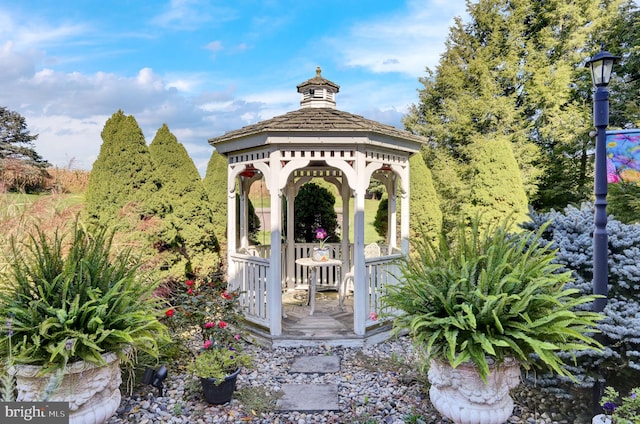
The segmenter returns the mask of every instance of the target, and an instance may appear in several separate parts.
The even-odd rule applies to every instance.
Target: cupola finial
[[[304,82],[297,86],[298,92],[302,94],[301,107],[334,108],[335,108],[335,95],[339,90],[339,86],[336,84],[322,77],[321,72],[321,67],[317,65],[315,77]]]

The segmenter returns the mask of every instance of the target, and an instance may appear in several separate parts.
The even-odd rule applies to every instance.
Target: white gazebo
[[[309,256],[313,244],[294,243],[294,202],[299,188],[314,178],[321,178],[335,185],[342,198],[341,242],[332,245],[332,258],[338,260],[339,266],[318,268],[318,287],[340,289],[347,273],[353,280],[353,328],[349,330],[348,339],[365,341],[386,325],[375,317],[382,312],[380,298],[388,284],[394,284],[394,260],[408,252],[409,218],[409,157],[418,151],[425,139],[405,131],[336,109],[335,97],[339,90],[338,85],[322,77],[319,66],[315,77],[297,85],[297,91],[302,94],[301,106],[298,110],[229,132],[209,140],[210,144],[228,159],[228,242],[227,273],[229,288],[242,291],[240,301],[246,319],[254,329],[273,343],[286,340],[288,344],[295,343],[295,336],[288,335],[283,316],[283,294],[308,281],[308,269],[297,264],[295,260]],[[389,197],[388,236],[377,257],[365,256],[365,195],[372,178],[383,182]],[[248,195],[251,185],[262,178],[270,196],[270,245],[250,246],[248,234]],[[396,234],[397,221],[396,206],[398,197],[400,201],[400,235]],[[315,338],[331,344],[331,334]],[[353,223],[353,241],[349,240],[351,216]]]

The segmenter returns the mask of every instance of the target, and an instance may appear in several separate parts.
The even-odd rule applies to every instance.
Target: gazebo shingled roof
[[[395,138],[409,139],[421,143],[425,142],[425,138],[392,126],[384,124],[347,112],[332,108],[302,108],[297,110],[263,121],[234,130],[217,137],[212,138],[208,141],[213,145],[224,141],[268,132],[293,131],[309,132],[330,131],[342,131],[375,133]]]

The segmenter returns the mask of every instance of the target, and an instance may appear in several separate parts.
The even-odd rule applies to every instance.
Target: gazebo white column
[[[354,248],[353,252],[354,260],[354,300],[353,304],[354,312],[354,331],[356,335],[364,335],[366,332],[366,316],[369,309],[367,291],[368,293],[368,285],[365,280],[366,274],[364,251],[365,242],[364,238],[365,216],[365,194],[369,184],[369,178],[367,174],[365,159],[363,152],[357,152],[358,158],[355,162],[356,172],[354,204]]]
[[[239,194],[239,212],[240,230],[239,237],[240,247],[246,248],[249,244],[248,233],[248,195],[250,183],[249,180],[241,176],[239,186],[240,189]]]
[[[388,239],[387,242],[390,248],[398,246],[397,245],[397,179],[395,174],[391,174],[387,180],[387,184],[385,185],[388,195],[388,217],[387,222],[388,230],[387,235]]]
[[[236,289],[238,285],[235,266],[230,254],[237,252],[236,227],[236,197],[236,184],[235,177],[236,173],[232,167],[227,167],[227,182],[228,185],[227,190],[227,245],[228,283],[232,289]]]
[[[282,193],[286,184],[286,176],[282,169],[280,159],[280,152],[276,150],[270,153],[268,171],[268,173],[264,171],[266,185],[270,193],[270,226],[271,236],[270,238],[271,252],[269,260],[269,269],[267,287],[267,311],[270,328],[270,335],[279,337],[282,333],[282,222]],[[260,166],[256,165],[261,171],[261,163]]]
[[[295,258],[295,233],[294,218],[296,189],[293,180],[289,180],[285,188],[287,209],[286,214],[287,223],[288,223],[286,231],[287,231],[286,238],[287,243],[286,260],[285,269],[286,267],[286,282],[287,288],[293,288],[296,282],[292,280],[292,276],[294,276]]]

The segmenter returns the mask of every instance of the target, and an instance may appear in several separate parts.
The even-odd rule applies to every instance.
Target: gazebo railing
[[[247,253],[236,253],[230,255],[235,269],[235,289],[240,290],[239,304],[243,312],[246,319],[254,323],[268,327],[270,322],[268,313],[269,307],[267,300],[267,284],[270,265],[268,259],[257,256]]]
[[[269,316],[269,306],[267,300],[268,279],[270,266],[268,257],[262,257],[263,254],[271,254],[270,246],[252,246],[230,255],[235,271],[235,287],[241,292],[239,301],[245,317],[249,321],[266,327],[270,327]],[[381,246],[382,256],[365,259],[366,279],[368,287],[366,299],[366,307],[368,311],[379,315],[387,311],[383,308],[381,300],[387,285],[397,284],[397,265],[395,261],[403,255],[398,249],[390,249],[385,246]],[[339,267],[320,268],[328,271],[321,273],[318,277],[318,289],[338,288],[342,278],[343,272]],[[296,264],[294,271],[294,278],[289,277],[289,281],[293,280],[297,285],[308,284],[308,274],[304,268]],[[296,258],[309,256],[312,248],[318,244],[296,244],[294,248]],[[283,244],[282,265],[282,282],[287,281],[285,261],[286,261],[286,248]],[[340,258],[340,244],[334,244],[331,257]],[[380,323],[368,314],[366,323],[367,327],[378,325]],[[283,284],[283,289],[289,288]]]
[[[400,251],[396,249],[396,252],[378,257],[370,258],[365,258],[366,278],[368,288],[366,301],[369,312],[375,314],[375,318],[368,314],[366,323],[366,327],[374,326],[379,324],[377,318],[380,314],[390,312],[387,308],[383,308],[382,301],[382,297],[385,293],[388,286],[397,284],[398,266],[396,261],[403,256]]]

